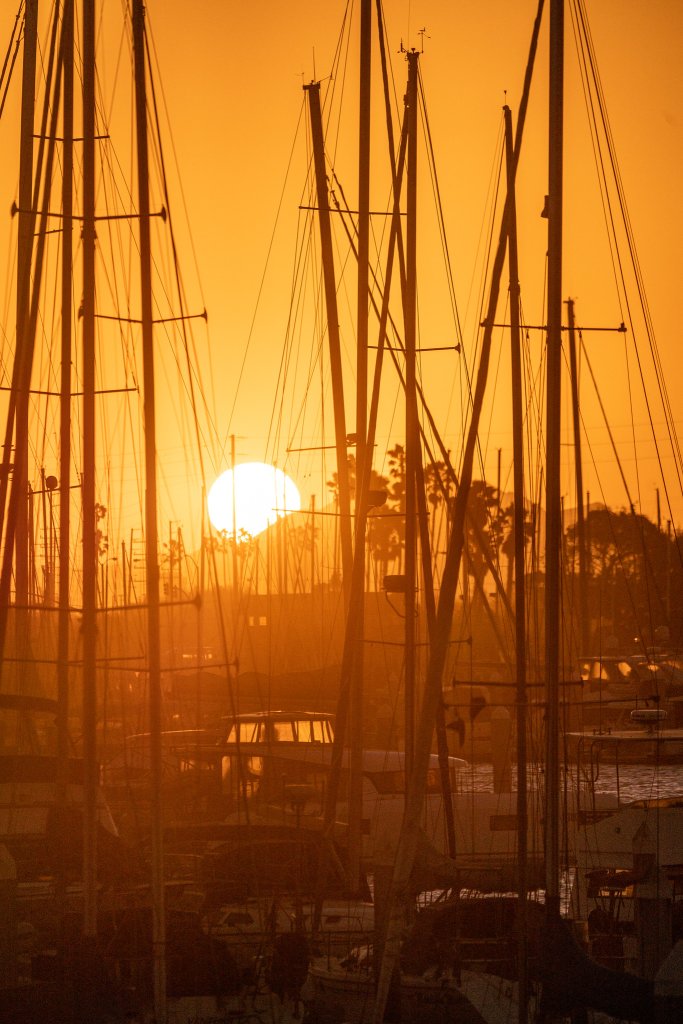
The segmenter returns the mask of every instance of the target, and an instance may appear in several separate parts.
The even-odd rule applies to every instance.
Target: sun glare
[[[234,470],[227,470],[216,479],[208,494],[208,513],[213,527],[220,532],[224,531],[229,535],[237,533],[238,541],[243,534],[254,538],[281,517],[300,510],[301,504],[299,492],[294,482],[286,474],[276,467],[262,463],[244,463],[236,466]]]

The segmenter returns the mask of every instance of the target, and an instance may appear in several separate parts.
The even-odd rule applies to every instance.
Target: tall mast
[[[16,325],[19,366],[27,357],[31,294],[31,269],[35,215],[34,209],[33,153],[38,0],[27,0],[25,12],[22,87],[19,191]],[[14,471],[19,492],[19,504],[16,522],[15,543],[16,559],[15,564],[16,604],[24,610],[28,602],[29,583],[28,568],[28,518],[27,513],[28,445],[16,443]],[[28,427],[30,371],[20,383],[16,409],[17,422],[14,433],[27,441]]]
[[[335,732],[328,783],[325,796],[324,829],[328,833],[334,824],[350,700],[348,692],[351,688],[356,659],[359,655],[358,648],[362,643],[363,634],[361,616],[364,607],[354,598],[349,607],[346,623],[341,671],[340,691],[335,722]],[[373,449],[376,432],[380,382],[389,313],[389,302],[394,261],[400,233],[400,196],[407,136],[405,120],[399,155],[394,174],[394,206],[388,246],[384,291],[379,319],[377,353],[373,373],[373,383],[368,420],[367,447],[369,451]],[[361,479],[357,482],[356,505],[356,537],[365,539],[367,521],[372,502],[370,494],[371,460],[367,459]],[[364,545],[357,543],[354,551],[352,589],[354,595],[363,594],[364,578]],[[316,922],[319,922],[321,884],[316,909]],[[324,866],[319,875],[324,877]]]
[[[385,943],[377,988],[372,1024],[379,1024],[383,1020],[390,983],[400,952],[400,937],[403,924],[400,900],[404,895],[417,850],[420,816],[437,707],[442,698],[442,681],[450,638],[457,587],[464,543],[464,529],[476,447],[490,360],[492,334],[507,243],[508,220],[506,215],[503,220],[493,265],[488,306],[473,399],[471,418],[463,454],[460,482],[456,494],[439,594],[434,632],[430,637],[429,660],[418,723],[413,769],[407,781],[407,800],[389,896]],[[543,0],[539,0],[527,66],[515,140],[515,166],[518,160],[541,19]]]
[[[95,0],[83,0],[83,221],[82,236],[83,258],[82,344],[83,348],[83,443],[82,496],[83,534],[82,550],[83,630],[83,742],[85,778],[84,783],[84,886],[85,890],[84,935],[92,937],[96,936],[97,820],[97,790],[98,782],[96,728],[96,687],[97,683],[96,646],[96,602],[95,419],[95,84]]]
[[[365,549],[366,510],[360,508],[366,476],[366,461],[371,459],[372,450],[367,443],[368,330],[369,290],[369,222],[371,93],[371,0],[361,0],[360,19],[359,159],[357,280],[358,284],[357,319],[356,467],[354,564],[352,572],[352,602],[358,605],[353,621],[354,629],[349,706],[350,731],[349,738],[349,883],[352,890],[359,890],[361,853],[363,716],[364,666]]]
[[[356,467],[357,481],[362,478],[363,465],[366,452],[367,416],[369,269],[369,194],[370,172],[371,84],[371,0],[361,0],[360,15],[360,87],[359,112],[358,264],[357,323],[357,390],[356,413]]]
[[[526,671],[525,574],[525,537],[523,413],[521,343],[520,332],[520,292],[518,262],[515,179],[515,165],[511,110],[507,105],[504,109],[507,182],[507,203],[510,298],[514,505],[515,631],[516,681],[517,783],[517,828],[518,884],[517,929],[518,959],[518,1024],[527,1024],[528,993],[527,988],[527,900],[528,879],[527,820]]]
[[[417,419],[416,382],[416,262],[417,218],[416,204],[417,188],[417,114],[419,53],[414,49],[407,54],[408,66],[408,84],[406,98],[408,124],[406,222],[406,281],[404,314],[405,328],[406,465],[405,522],[405,764],[407,776],[412,771],[415,742],[415,649],[416,571],[416,493],[419,437]]]
[[[145,37],[143,0],[133,0],[133,51],[134,55],[140,255],[145,447],[145,520],[147,603],[152,819],[152,899],[154,987],[155,1018],[158,1024],[166,1024],[166,937],[162,815],[161,686],[159,623],[160,611],[157,505],[155,398],[150,220],[147,116],[144,41]]]
[[[16,318],[16,348],[0,475],[0,520],[5,542],[0,580],[0,653],[4,652],[13,568],[15,585],[15,604],[25,609],[28,597],[28,524],[27,520],[28,414],[28,394],[30,386],[30,360],[29,349],[32,256],[35,225],[35,212],[33,208],[33,151],[38,5],[37,0],[27,0],[24,14],[19,187]],[[16,657],[20,660],[26,656],[27,630],[15,617]],[[24,617],[26,612],[16,609],[14,615]],[[14,439],[14,464],[11,456]]]
[[[13,569],[12,555],[16,550],[15,601],[16,608],[15,631],[18,662],[23,662],[28,655],[27,600],[33,554],[29,557],[29,538],[32,534],[31,518],[32,509],[28,483],[28,415],[30,390],[49,212],[50,193],[56,146],[57,122],[61,99],[61,50],[57,58],[58,18],[54,17],[45,77],[46,87],[41,124],[37,134],[40,139],[35,175],[31,166],[30,171],[35,181],[27,209],[18,211],[23,222],[20,228],[17,316],[17,342],[9,400],[0,483],[0,521],[5,541],[0,574],[0,652],[4,648]],[[25,40],[28,51],[25,63],[35,69],[36,6],[32,4],[26,15]],[[14,441],[15,462],[8,502],[7,495],[13,437]],[[29,94],[35,98],[34,86],[25,81],[24,102]],[[33,105],[29,117],[22,117],[22,135],[29,121],[33,125]],[[23,151],[32,150],[32,141],[21,147]],[[22,181],[20,192],[24,197],[26,183]],[[26,79],[33,79],[34,73],[24,75]],[[42,202],[38,191],[42,182]],[[54,80],[52,100],[49,94]],[[34,236],[37,241],[33,252]],[[23,115],[27,113],[23,102]]]
[[[59,596],[58,607],[58,688],[57,743],[59,758],[66,758],[68,750],[68,731],[69,677],[68,659],[69,647],[69,591],[71,448],[71,388],[73,248],[73,187],[74,13],[73,0],[65,0],[63,15],[63,68],[64,96],[63,119],[62,244],[61,318],[62,322],[61,354],[60,404]]]
[[[564,41],[564,0],[551,0],[550,7],[549,144],[548,243],[547,352],[547,395],[546,541],[545,592],[545,638],[547,691],[546,726],[547,730],[546,751],[545,831],[546,907],[551,920],[559,915],[559,790],[560,786],[559,757],[560,639],[560,558],[561,536],[560,462],[561,336],[562,292],[563,88]]]
[[[347,440],[339,326],[327,180],[325,166],[324,145],[319,82],[313,82],[303,87],[308,95],[318,207],[329,346],[332,383],[339,500],[339,526],[341,542],[343,582],[347,608],[349,603],[352,571],[352,540],[350,510],[350,493],[348,475]]]
[[[236,439],[233,433],[230,438],[231,444],[231,458],[232,480],[231,508],[233,532],[232,539],[232,579],[233,635],[236,650],[237,648],[237,621],[238,599],[238,575],[237,552],[238,535],[236,507],[237,503],[235,471],[236,467]]]
[[[577,527],[579,574],[579,633],[581,649],[578,653],[580,658],[588,655],[589,634],[588,597],[587,593],[588,581],[588,573],[582,462],[582,455],[579,398],[578,367],[576,339],[574,300],[567,299],[568,315],[568,328],[572,406],[577,514]]]
[[[62,62],[59,71],[63,76],[64,102],[62,116],[63,153],[62,188],[61,338],[59,478],[59,519],[58,552],[59,578],[57,638],[57,707],[56,722],[58,803],[61,807],[66,804],[69,745],[69,731],[70,679],[69,675],[70,515],[71,453],[71,396],[73,253],[73,164],[74,108],[74,0],[65,0],[62,18]],[[65,895],[66,879],[60,875],[57,889],[61,912]]]

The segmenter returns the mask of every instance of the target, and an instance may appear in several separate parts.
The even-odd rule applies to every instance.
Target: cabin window
[[[311,722],[312,738],[313,742],[317,742],[322,743],[328,741],[329,743],[328,727],[326,722],[321,720],[315,720]]]
[[[297,721],[295,725],[296,729],[296,735],[298,742],[306,743],[310,743],[312,739],[311,728],[311,723],[307,719],[302,721]]]
[[[277,741],[292,742],[297,739],[296,730],[297,723],[293,722],[282,721],[277,723],[274,727],[273,734],[273,739]]]
[[[260,739],[259,734],[259,724],[255,722],[244,722],[240,723],[233,723],[230,728],[225,741],[227,743],[255,743]]]
[[[331,742],[331,732],[328,721],[323,720],[308,719],[296,721],[295,726],[298,742],[313,743]]]

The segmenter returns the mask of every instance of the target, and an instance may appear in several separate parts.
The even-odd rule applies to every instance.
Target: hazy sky
[[[236,3],[205,0],[193,4],[190,21],[185,3],[169,0],[158,6],[151,0],[149,9],[206,298],[216,363],[225,373],[219,391],[229,398],[222,410],[232,409],[236,368],[241,362],[255,309],[256,318],[240,397],[224,432],[237,434],[239,458],[265,456],[270,402],[287,316],[296,216],[305,167],[296,154],[286,190],[282,191],[302,102],[302,83],[319,77],[324,93],[346,6],[345,2]],[[419,29],[426,29],[421,67],[437,160],[459,311],[469,344],[478,307],[472,297],[492,166],[505,99],[517,111],[536,1],[386,2],[384,7],[399,96],[406,65],[398,51],[401,45],[420,45]],[[626,196],[657,339],[674,408],[683,383],[678,301],[683,252],[683,202],[680,189],[683,4],[673,0],[595,0],[586,4]],[[564,293],[575,298],[580,323],[616,326],[623,317],[613,286],[582,97],[577,77],[572,25],[567,13],[566,250]],[[546,179],[546,16],[520,174],[522,289],[528,323],[543,322],[543,249],[545,222],[539,219]],[[591,339],[591,357],[609,395],[608,379],[622,355],[621,337],[601,335]],[[356,140],[350,127],[336,153],[350,205],[354,206]],[[621,440],[630,433],[626,377],[621,374],[612,390],[610,413],[618,412],[615,430]],[[485,458],[487,472],[492,475],[498,446],[509,456],[509,428],[493,420]],[[644,462],[640,483],[643,509],[652,513],[657,468]],[[615,504],[626,502],[608,466],[611,457],[603,430],[599,453]],[[457,429],[461,415],[442,394],[433,396],[450,433]],[[255,304],[282,194],[282,207],[260,304]],[[354,57],[345,83],[350,119],[355,116]],[[434,274],[430,255],[421,252],[421,273]],[[636,413],[636,434],[647,431],[640,412]],[[586,413],[597,430],[601,417],[587,408]],[[433,376],[452,380],[442,363]],[[680,493],[674,484],[671,494],[680,510]],[[371,204],[384,203],[384,194],[373,194]],[[379,161],[381,141],[372,154]]]
[[[217,430],[226,448],[222,468],[229,466],[229,435],[235,434],[238,461],[284,457],[287,426],[278,453],[272,424],[279,368],[289,314],[290,287],[306,162],[302,83],[321,79],[324,98],[334,86],[336,104],[343,86],[347,109],[340,124],[335,163],[352,209],[356,204],[355,57],[350,50],[345,78],[328,81],[347,5],[344,0],[254,0],[242,4],[230,0],[147,0],[149,26],[173,138],[166,157],[180,169],[182,201],[175,182],[176,218],[188,217],[193,248],[183,227],[181,255],[192,309],[207,307]],[[385,14],[398,98],[402,96],[406,66],[400,46],[424,46],[421,67],[439,178],[458,312],[469,358],[474,347],[491,175],[500,135],[503,103],[508,102],[516,115],[537,0],[386,0]],[[683,90],[683,4],[678,0],[586,0],[594,44],[649,305],[675,418],[683,382],[678,302],[683,254],[683,201],[679,184],[683,153],[680,101]],[[600,198],[575,60],[571,17],[567,14],[565,295],[575,297],[580,323],[614,327],[626,316],[615,290]],[[527,323],[544,323],[545,221],[540,218],[547,178],[547,11],[518,182],[522,292]],[[587,345],[620,443],[647,436],[646,414],[635,399],[632,430],[628,386],[637,370],[631,353],[628,371],[623,368],[623,336],[593,335]],[[431,225],[419,230],[420,322],[424,338],[436,345],[454,341],[454,332],[432,213]],[[461,370],[453,354],[425,363],[425,381],[449,449],[459,449],[462,417]],[[511,452],[505,357],[502,348],[482,438],[482,467],[494,483],[497,452],[501,448],[506,483]],[[585,397],[585,428],[596,442],[586,484],[597,501],[602,479],[608,501],[626,504],[597,404]],[[628,483],[642,510],[654,515],[654,489],[660,485],[652,447],[644,441],[642,470]],[[106,27],[100,76],[105,97],[128,59],[119,57],[120,36]],[[291,467],[307,503],[312,490],[322,499],[320,478],[293,463]],[[16,169],[4,165],[1,180],[8,207],[16,191]],[[373,181],[372,208],[385,207],[386,197],[378,171]],[[400,442],[401,418],[390,421],[381,443]],[[671,481],[671,497],[677,519],[683,509],[679,483]],[[373,164],[384,161],[384,143],[373,143]],[[357,4],[351,7],[353,46],[357,38]],[[354,340],[348,330],[343,339],[348,360]],[[5,11],[2,26],[8,35],[14,15]],[[124,5],[108,0],[112,21]],[[652,417],[662,427],[658,398]]]

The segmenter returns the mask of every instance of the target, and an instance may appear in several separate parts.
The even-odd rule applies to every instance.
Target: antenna
[[[418,31],[418,35],[420,38],[420,52],[424,54],[424,42],[425,38],[430,39],[431,37],[426,34],[426,28],[424,27]]]

